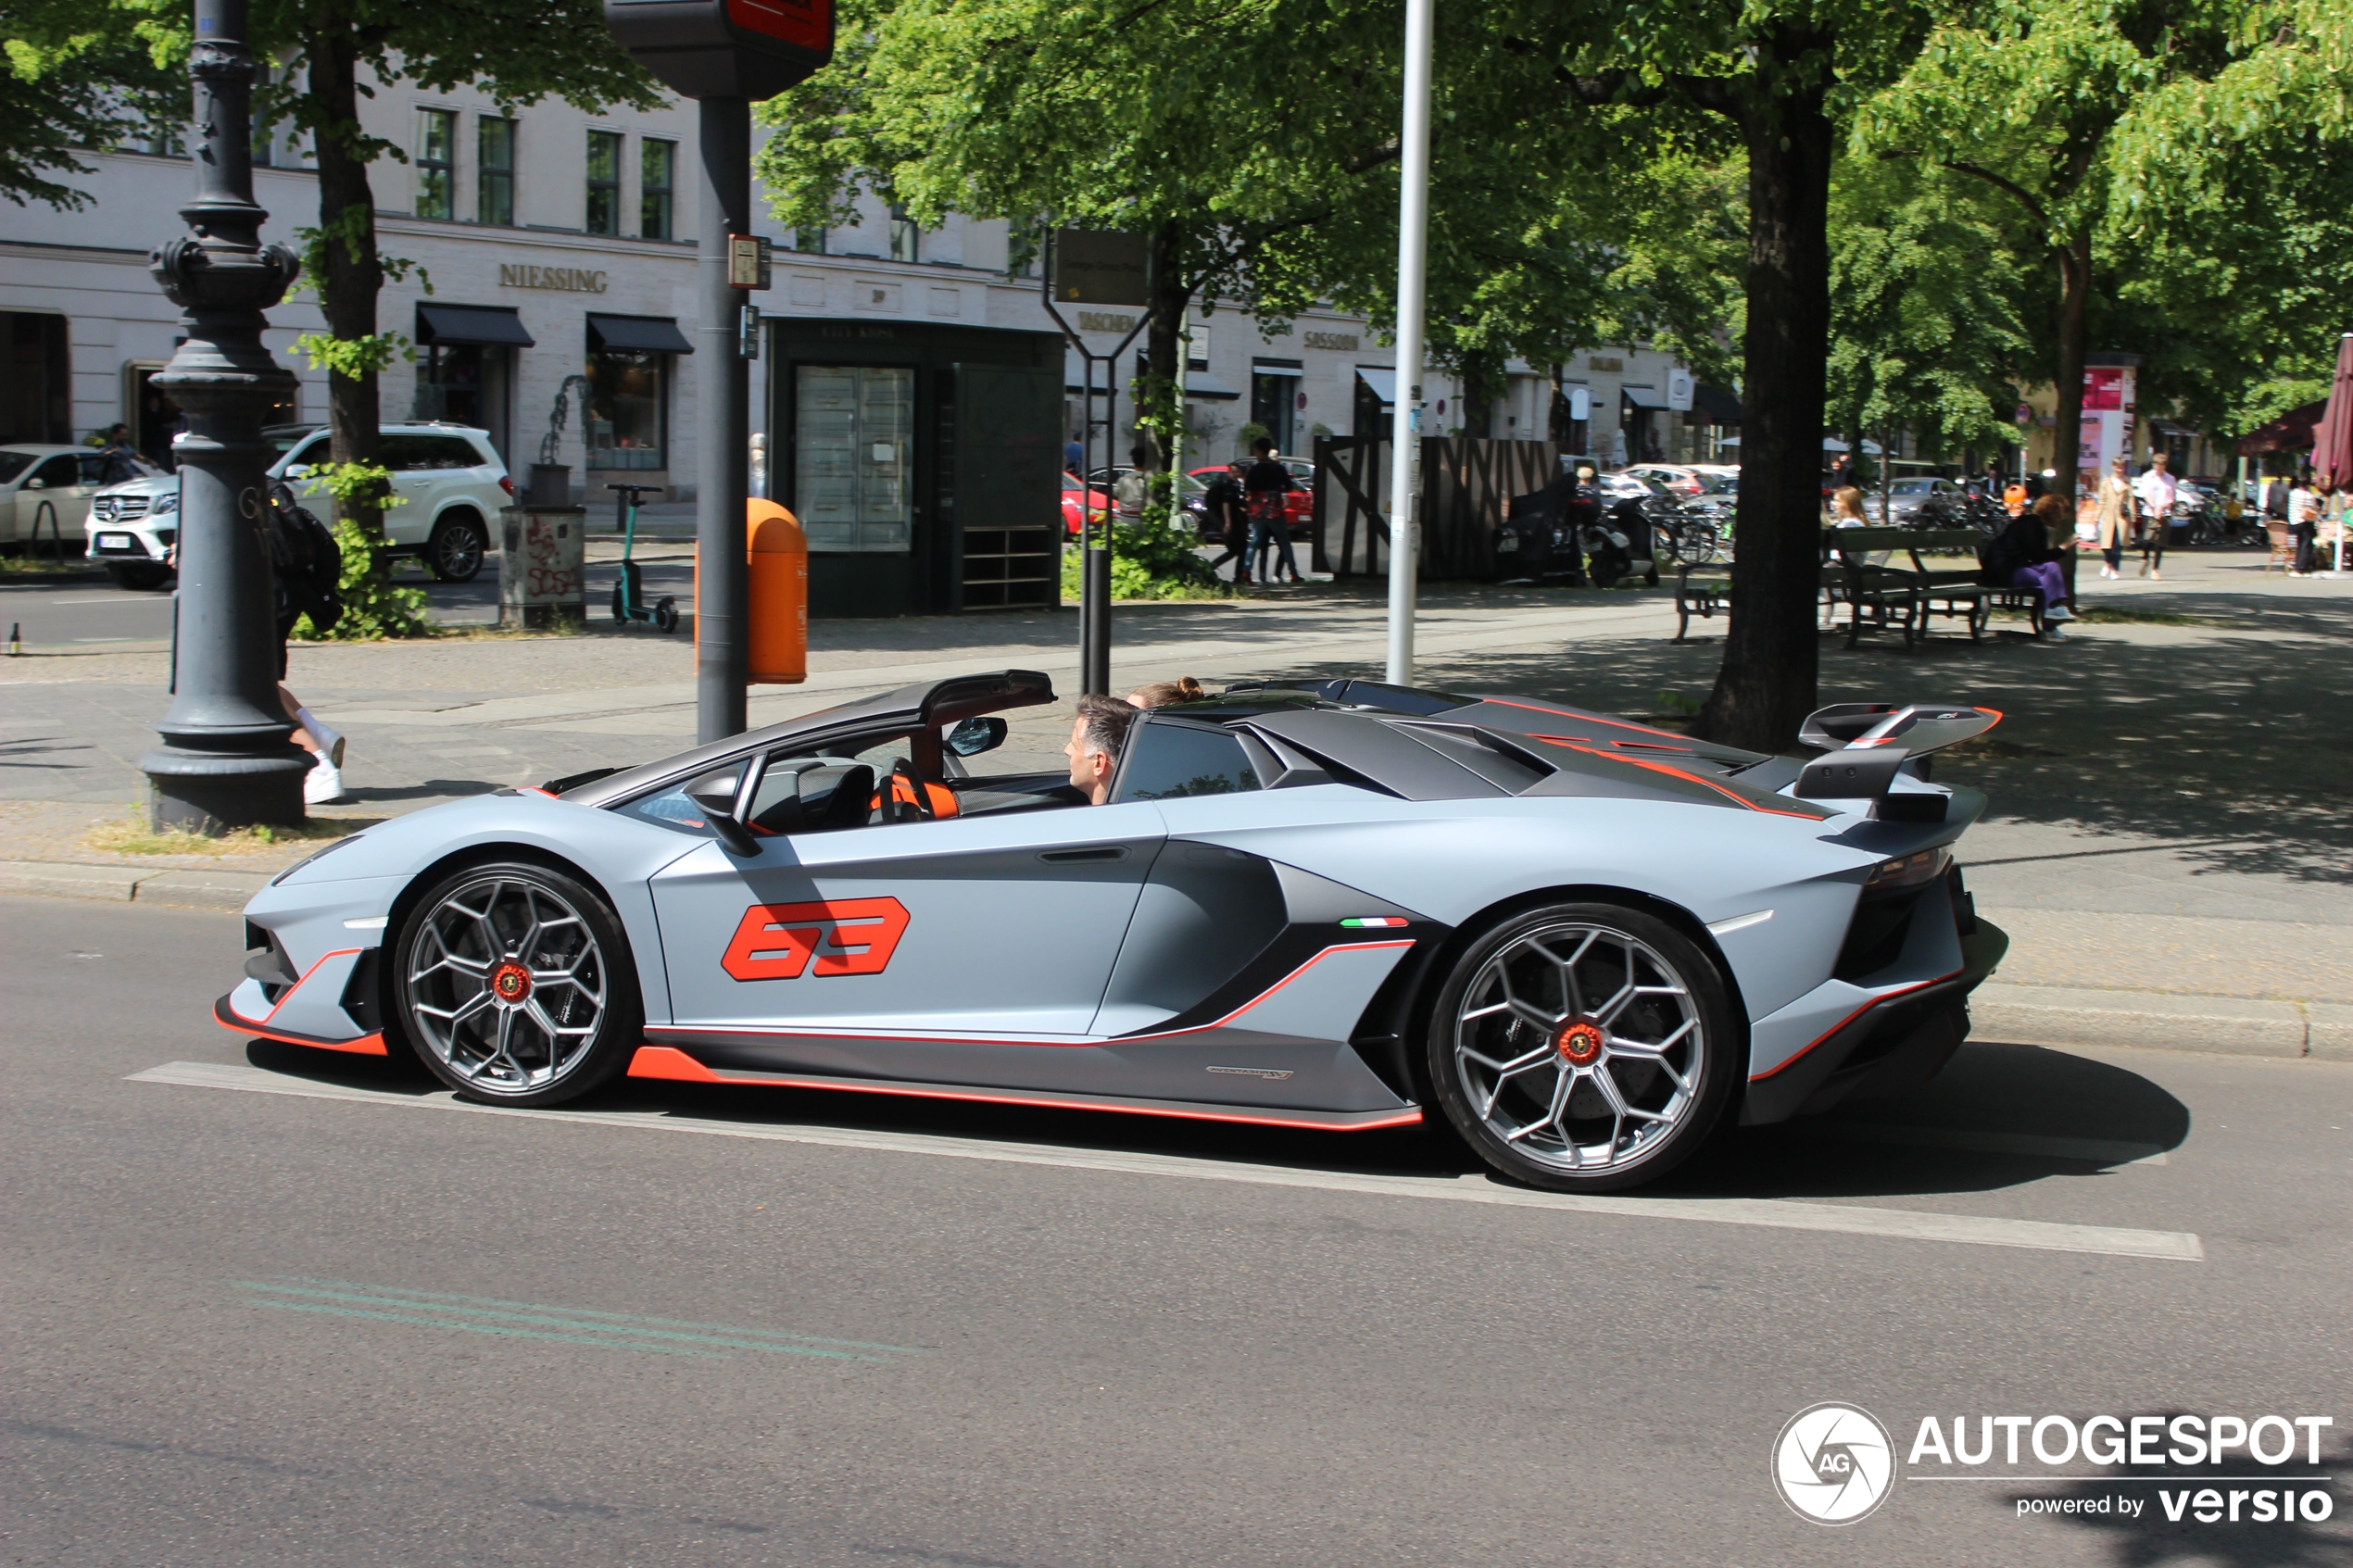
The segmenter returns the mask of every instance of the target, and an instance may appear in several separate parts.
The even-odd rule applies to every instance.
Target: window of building
[[[423,109],[420,111],[416,157],[416,188],[415,215],[421,218],[447,219],[454,217],[455,171],[454,158],[456,114],[451,110]]]
[[[912,263],[920,260],[921,230],[902,206],[893,203],[889,209],[889,256],[891,260]]]
[[[516,122],[509,119],[484,115],[478,120],[478,170],[477,221],[485,224],[510,226],[514,223],[514,178]]]
[[[912,548],[914,371],[908,368],[804,366],[795,368],[795,510],[812,550],[906,553]]]
[[[648,138],[641,143],[640,235],[648,239],[673,239],[673,190],[677,143]]]
[[[666,468],[666,383],[671,356],[652,351],[606,348],[595,350],[588,358],[587,467],[593,470],[661,470]]]
[[[593,234],[618,235],[621,206],[621,176],[623,136],[618,132],[593,131],[587,132],[585,231]]]
[[[792,234],[791,248],[799,252],[820,255],[826,253],[829,230],[824,227],[796,229]]]

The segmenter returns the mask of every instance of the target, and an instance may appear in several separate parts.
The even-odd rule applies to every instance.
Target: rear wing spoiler
[[[1800,742],[1826,752],[1806,764],[1790,794],[1803,799],[1870,800],[1885,808],[1894,789],[1906,763],[1989,731],[2004,718],[1998,710],[1955,703],[1905,705],[1873,703],[1832,705],[1812,713],[1801,726]],[[1883,816],[1907,815],[1894,810],[1881,810]]]

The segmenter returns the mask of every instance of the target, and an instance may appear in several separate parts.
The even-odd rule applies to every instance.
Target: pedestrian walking
[[[1209,563],[1213,574],[1229,561],[1235,563],[1234,582],[1239,585],[1252,581],[1252,561],[1249,548],[1250,528],[1243,479],[1249,465],[1238,460],[1207,483],[1204,495],[1204,508],[1211,538],[1223,545],[1226,552]]]
[[[2033,588],[2041,601],[2045,637],[2054,641],[2065,640],[2060,623],[2073,620],[2062,566],[2067,549],[2072,547],[2073,521],[2063,497],[2046,492],[2030,510],[2018,516],[1981,549],[1981,582],[1989,586]]]
[[[1063,448],[1064,470],[1074,475],[1079,475],[1085,458],[1085,447],[1080,433],[1075,433]]]
[[[1139,444],[1130,449],[1130,465],[1114,482],[1113,487],[1114,514],[1123,522],[1133,525],[1140,520],[1148,489],[1149,477],[1145,470],[1146,451]]]
[[[1252,445],[1254,458],[1243,479],[1251,523],[1250,555],[1262,583],[1275,582],[1274,569],[1266,565],[1264,553],[1267,545],[1273,545],[1283,580],[1295,583],[1304,581],[1298,570],[1290,537],[1284,500],[1291,483],[1289,470],[1275,460],[1277,449],[1271,439],[1261,437]]]
[[[2178,481],[2170,471],[2168,453],[2155,452],[2150,466],[2134,483],[2133,487],[2141,517],[2142,576],[2161,582],[2161,565],[2172,509],[2178,495]]]
[[[2288,575],[2308,578],[2314,571],[2315,546],[2322,498],[2314,488],[2309,475],[2299,475],[2287,494],[2286,508],[2290,536],[2295,541],[2295,558]]]
[[[2120,579],[2122,553],[2132,530],[2135,497],[2128,473],[2128,459],[2120,454],[2112,459],[2108,472],[2100,481],[2097,493],[2096,541],[2103,556],[2102,579]]]

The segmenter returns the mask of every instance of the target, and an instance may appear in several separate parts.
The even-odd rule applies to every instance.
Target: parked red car
[[[1062,476],[1061,508],[1067,533],[1076,539],[1083,533],[1087,510],[1091,510],[1098,521],[1108,515],[1111,500],[1104,492],[1085,485],[1074,475],[1066,471]]]

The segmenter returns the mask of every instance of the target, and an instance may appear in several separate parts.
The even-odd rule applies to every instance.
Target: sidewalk
[[[2342,802],[2353,772],[2353,694],[2344,674],[2353,645],[2353,589],[2262,575],[2259,554],[2171,558],[2166,583],[2082,583],[2088,619],[2065,646],[1937,636],[1918,651],[1822,643],[1822,701],[1888,697],[1982,701],[2007,713],[2000,730],[1940,761],[1938,778],[1985,789],[1993,803],[1961,856],[1982,911],[2013,936],[2012,953],[1975,1004],[1980,1036],[2048,1045],[2127,1045],[2353,1060],[2353,818]],[[351,737],[349,813],[381,816],[497,786],[660,756],[692,743],[694,660],[689,642],[647,635],[296,648],[294,685]],[[126,653],[0,662],[0,889],[226,906],[312,845],[210,865],[94,855],[79,844],[88,821],[129,812],[142,784],[134,765],[164,705],[161,656]],[[1676,647],[1665,594],[1438,588],[1426,593],[1417,633],[1420,684],[1550,696],[1629,716],[1656,715],[1663,695],[1703,697],[1721,652],[1711,641]],[[1294,599],[1119,606],[1114,680],[1378,673],[1386,632],[1377,586],[1316,588]],[[1075,688],[1076,617],[1064,611],[813,625],[809,683],[754,691],[750,721],[761,725],[894,684],[990,668],[1030,667]],[[1010,764],[1057,767],[1067,706],[1016,715]]]

